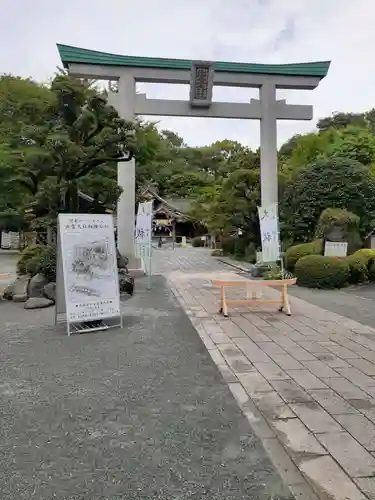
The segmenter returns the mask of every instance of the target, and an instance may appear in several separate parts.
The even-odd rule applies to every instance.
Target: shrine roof
[[[103,52],[60,44],[56,44],[62,63],[66,68],[71,64],[84,64],[104,66],[115,66],[180,70],[190,70],[192,66],[192,61],[187,59],[175,59],[165,58],[143,57],[121,55]],[[313,77],[323,78],[327,75],[330,64],[330,61],[307,62],[303,63],[275,64],[260,64],[218,61],[214,63],[214,68],[216,72],[248,73],[276,75],[282,76]]]

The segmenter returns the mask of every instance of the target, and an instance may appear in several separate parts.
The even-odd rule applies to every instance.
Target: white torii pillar
[[[117,163],[117,176],[118,186],[122,188],[122,192],[117,203],[117,245],[120,253],[129,259],[129,269],[140,269],[139,260],[135,255],[135,205],[136,201],[135,196],[136,179],[135,164],[134,156],[130,161]],[[136,89],[135,80],[132,75],[124,75],[119,79],[117,93],[108,89],[108,103],[115,107],[122,119],[129,121],[133,121],[135,116],[135,105]]]
[[[277,113],[276,88],[273,83],[266,82],[261,86],[260,91],[261,116],[260,123],[260,146],[261,152],[260,156],[261,170],[261,206],[267,206],[278,202],[278,179],[277,156]]]

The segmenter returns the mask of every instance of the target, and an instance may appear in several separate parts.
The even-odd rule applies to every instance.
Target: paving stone
[[[322,361],[330,367],[334,369],[336,368],[343,367],[349,367],[351,366],[348,362],[343,360],[335,355],[331,353],[326,353],[328,354],[316,354],[317,359]]]
[[[279,332],[277,334],[273,334],[269,333],[270,338],[277,344],[281,347],[283,348],[287,346],[293,347],[298,345],[295,341],[291,339],[286,335]]]
[[[283,380],[290,379],[290,376],[280,368],[277,364],[270,360],[269,362],[265,363],[261,363],[255,362],[254,365],[257,370],[268,380]]]
[[[255,396],[260,393],[269,392],[273,391],[272,387],[263,376],[256,372],[249,373],[241,373],[237,374],[238,379],[239,379],[246,391],[251,397]]]
[[[276,419],[296,418],[296,416],[290,408],[279,395],[275,392],[269,392],[265,393],[259,393],[252,397],[253,400],[259,410],[263,413],[267,420],[272,421]]]
[[[227,364],[219,364],[217,365],[224,379],[228,384],[230,383],[234,383],[238,382],[238,380],[236,376]]]
[[[375,458],[368,452],[347,432],[340,432],[342,433],[320,434],[316,435],[318,439],[333,457],[351,477],[366,477],[375,473]]]
[[[214,344],[227,344],[231,342],[231,340],[226,334],[222,333],[211,333],[209,335]]]
[[[350,359],[350,364],[357,368],[365,374],[371,376],[375,376],[375,364],[363,359]]]
[[[275,434],[272,428],[271,428],[266,420],[256,408],[252,409],[246,408],[243,411],[244,415],[250,423],[251,427],[260,439],[270,438],[274,438]]]
[[[375,380],[370,377],[366,375],[356,368],[353,367],[349,368],[337,368],[336,371],[356,385],[365,391],[372,387],[373,389],[375,386]]]
[[[316,357],[312,354],[301,347],[299,346],[292,347],[286,346],[285,349],[287,352],[289,354],[299,361],[316,360]]]
[[[336,416],[337,419],[343,427],[369,451],[375,451],[375,425],[367,418],[363,415],[359,414],[355,414],[353,415],[340,415]]]
[[[333,389],[340,395],[345,399],[367,399],[368,395],[358,387],[346,379],[344,378],[325,378],[324,382]]]
[[[213,348],[215,349],[209,349],[208,351],[215,364],[220,365],[226,364],[226,362],[224,358],[220,352],[217,348]]]
[[[317,342],[309,340],[306,340],[298,342],[299,345],[309,352],[313,354],[329,354],[329,351],[328,351],[322,346],[317,343]]]
[[[359,478],[355,479],[355,482],[360,489],[366,494],[369,499],[370,500],[375,500],[375,477],[370,477],[366,478]]]
[[[259,348],[257,344],[255,344],[252,340],[248,338],[244,339],[240,338],[241,339],[234,339],[235,343],[252,363],[257,362],[267,362],[271,361],[269,357],[263,350]]]
[[[304,369],[305,370],[287,370],[287,373],[300,385],[305,389],[314,389],[327,388],[326,384],[319,379],[308,370]]]
[[[338,394],[331,389],[319,389],[317,390],[309,390],[308,392],[329,414],[334,415],[347,414],[358,413],[356,409],[348,403],[345,399],[341,398]]]
[[[235,382],[237,383],[229,383],[229,387],[232,393],[238,404],[241,408],[249,401],[249,396],[240,382]]]
[[[232,318],[233,323],[235,323],[238,327],[242,329],[246,335],[248,337],[255,342],[260,341],[267,342],[272,341],[266,334],[257,327],[252,324],[248,319],[242,316],[237,316]]]
[[[244,373],[245,372],[254,371],[255,369],[249,361],[237,347],[233,344],[220,344],[219,349],[228,364],[236,374],[238,372]]]
[[[270,457],[273,463],[277,469],[286,485],[290,486],[295,485],[301,485],[305,482],[303,477],[301,473],[297,467],[293,462],[283,446],[280,443],[278,439],[275,437],[273,438],[267,438],[262,441],[264,448]]]
[[[311,486],[305,481],[304,483],[289,486],[290,489],[296,500],[319,500],[319,498],[313,490]]]
[[[358,358],[362,357],[358,354],[342,346],[338,345],[331,345],[326,348],[331,352],[335,354],[339,357],[343,359],[349,359]]]
[[[302,364],[290,355],[288,354],[276,354],[271,356],[272,360],[278,364],[281,368],[285,370],[292,369],[302,369],[304,368]]]
[[[331,378],[340,377],[340,374],[339,374],[334,370],[328,366],[323,362],[319,360],[315,360],[313,361],[301,361],[301,363],[317,377],[322,378]]]
[[[284,380],[282,381],[270,381],[271,385],[275,388],[276,391],[286,403],[301,403],[312,401],[312,397],[297,384],[292,380]]]
[[[224,319],[221,321],[221,325],[223,329],[225,334],[230,338],[245,338],[247,337],[243,330],[227,318],[228,319]]]
[[[285,355],[287,354],[285,350],[280,346],[274,342],[268,343],[270,342],[258,342],[257,344],[260,349],[267,354],[272,357],[275,355]]]
[[[312,433],[311,434],[299,419],[290,419],[288,420],[277,420],[273,422],[273,427],[280,440],[290,451],[292,455],[299,454],[299,458],[301,453],[321,455],[327,454],[326,450],[319,443]]]
[[[290,407],[311,432],[316,433],[342,432],[343,428],[318,404],[314,402],[309,403],[297,404],[291,404]]]
[[[332,458],[328,456],[323,456],[304,461],[299,464],[300,469],[305,475],[316,487],[320,494],[318,498],[323,498],[335,500],[366,500],[366,498],[347,475],[342,470]],[[301,500],[306,498],[301,495]]]

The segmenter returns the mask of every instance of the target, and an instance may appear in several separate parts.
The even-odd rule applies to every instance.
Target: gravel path
[[[52,311],[25,312],[19,305],[0,302],[0,315],[2,322],[0,352],[0,500],[49,500],[53,499],[98,500],[207,499],[211,500],[268,499],[278,500],[291,498],[231,394],[196,332],[161,277],[154,277],[154,289],[149,293],[141,280],[135,297],[125,304],[125,328],[79,335],[68,338],[61,327],[57,331],[52,325]]]

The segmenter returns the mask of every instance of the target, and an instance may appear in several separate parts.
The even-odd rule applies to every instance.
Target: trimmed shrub
[[[349,282],[353,284],[364,282],[375,279],[373,272],[375,269],[373,269],[375,261],[375,251],[370,249],[361,249],[349,256],[345,259],[349,267]]]
[[[363,246],[362,245],[359,228],[360,224],[360,218],[355,214],[344,209],[334,208],[327,208],[320,215],[316,230],[315,237],[320,238],[324,237],[329,239],[329,236],[332,231],[338,232],[342,238],[341,241],[346,241],[348,244],[348,256]]]
[[[310,288],[317,288],[326,289],[341,288],[347,284],[349,277],[349,267],[346,259],[341,260],[335,257],[331,257],[319,255],[308,255],[299,259],[295,267],[295,274],[297,278],[297,285],[304,286]]]
[[[223,253],[222,249],[216,249],[212,251],[211,256],[218,257],[223,256]]]
[[[295,267],[300,258],[310,255],[321,254],[323,249],[323,241],[320,239],[309,243],[306,243],[293,246],[287,249],[285,253],[285,265],[286,269],[290,272],[294,272]]]
[[[37,273],[41,273],[50,281],[56,281],[57,254],[57,250],[56,246],[50,245],[52,246],[45,246],[39,260],[39,263],[37,269]]]
[[[44,245],[38,245],[34,244],[28,246],[22,251],[19,259],[17,263],[17,274],[22,275],[28,274],[27,266],[30,261],[35,259],[39,259],[43,251]]]
[[[205,243],[205,241],[200,237],[194,237],[191,242],[192,246],[197,248],[198,247],[204,247]]]
[[[31,277],[39,273],[44,274],[49,281],[54,281],[56,278],[56,246],[38,245],[30,245],[24,249],[17,263],[17,270],[18,274],[27,274]]]

